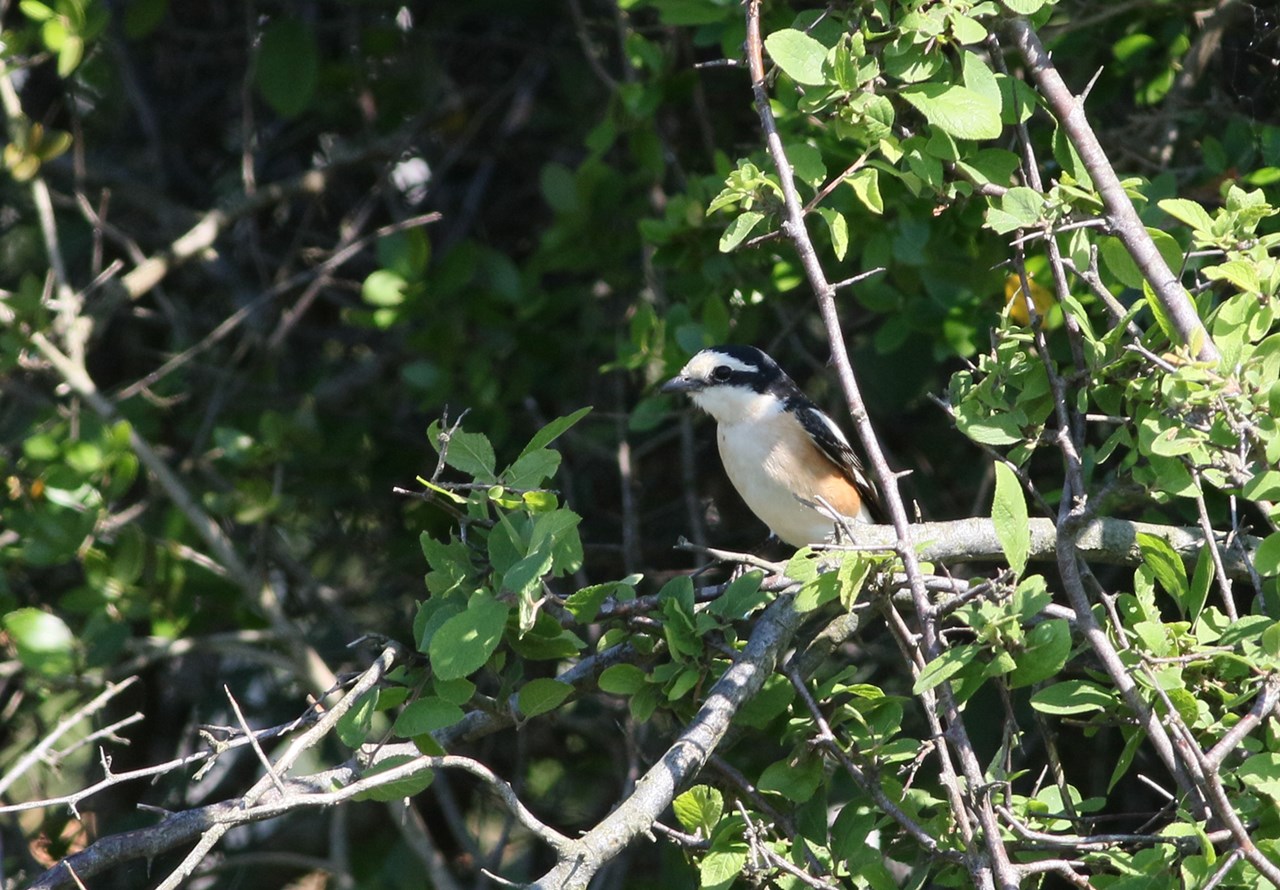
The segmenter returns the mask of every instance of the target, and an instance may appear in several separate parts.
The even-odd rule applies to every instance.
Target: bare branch
[[[99,712],[113,699],[136,682],[138,678],[133,676],[119,683],[108,683],[106,689],[72,713],[58,722],[54,729],[23,755],[5,775],[0,778],[0,795],[4,794],[14,783],[49,752],[61,737],[82,721]]]

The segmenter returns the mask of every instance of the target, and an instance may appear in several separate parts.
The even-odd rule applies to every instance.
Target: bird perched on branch
[[[691,358],[678,375],[660,387],[663,393],[683,393],[716,420],[719,451],[728,477],[747,505],[782,541],[797,547],[831,540],[854,522],[875,522],[880,496],[843,433],[766,353],[751,346],[723,345],[706,348]]]

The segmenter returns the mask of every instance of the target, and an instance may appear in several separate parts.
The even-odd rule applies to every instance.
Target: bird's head
[[[769,356],[755,347],[738,345],[721,345],[703,349],[691,358],[678,375],[661,386],[661,393],[687,393],[696,405],[722,424],[734,424],[781,410],[782,399],[796,390],[795,384]]]

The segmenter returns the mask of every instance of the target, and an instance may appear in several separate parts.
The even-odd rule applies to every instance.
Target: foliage
[[[7,127],[0,238],[0,564],[0,818],[5,875],[57,884],[62,856],[93,886],[176,886],[231,824],[256,823],[201,880],[220,886],[280,886],[297,879],[297,861],[261,868],[239,854],[299,849],[311,878],[358,887],[449,887],[483,869],[516,880],[795,886],[1037,885],[1053,874],[1095,886],[1255,886],[1279,874],[1276,705],[1280,698],[1280,357],[1275,23],[1262,5],[1115,4],[1011,0],[740,5],[713,0],[542,3],[240,5],[23,0],[5,13],[0,82]],[[677,538],[748,549],[762,534],[724,485],[708,432],[651,387],[702,346],[727,340],[763,345],[826,407],[867,405],[874,426],[857,428],[868,455],[915,471],[902,490],[925,515],[954,516],[967,549],[918,567],[895,536],[888,552],[810,548],[723,578]],[[1041,38],[1084,110],[1069,116],[1028,59],[1027,34]],[[145,863],[93,843],[136,827],[156,839]],[[1082,542],[1100,519],[1147,521],[1125,541]],[[823,362],[847,349],[854,391]],[[220,815],[219,827],[191,826],[195,808]],[[756,84],[742,47],[769,62]],[[347,644],[378,635],[380,656]]]

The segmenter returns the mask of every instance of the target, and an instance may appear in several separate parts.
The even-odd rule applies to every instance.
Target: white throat
[[[692,394],[692,401],[722,425],[732,426],[744,422],[761,421],[781,412],[784,406],[773,394],[759,393],[745,387],[735,386],[713,386]]]

